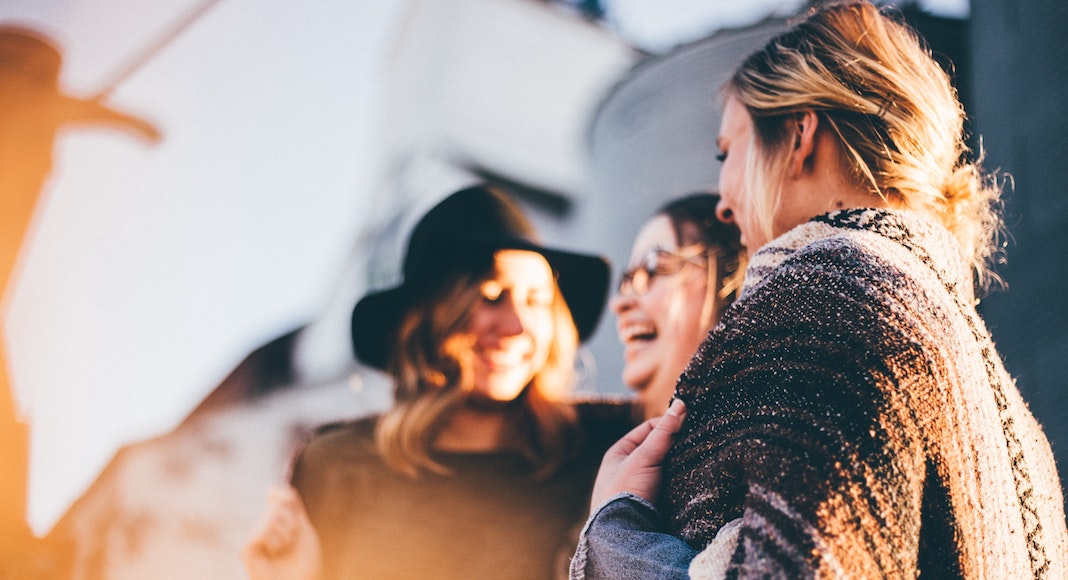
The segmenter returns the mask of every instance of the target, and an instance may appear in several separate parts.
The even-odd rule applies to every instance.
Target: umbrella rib
[[[95,100],[103,100],[108,96],[135,71],[143,66],[171,42],[199,19],[211,8],[222,0],[206,0],[192,10],[184,17],[177,22],[168,30],[146,46],[131,58],[127,62],[91,99]]]

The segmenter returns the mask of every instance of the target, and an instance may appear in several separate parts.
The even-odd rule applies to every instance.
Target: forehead
[[[668,250],[677,250],[677,245],[675,232],[670,219],[664,215],[657,215],[650,219],[641,229],[635,239],[632,250],[632,261],[640,259],[652,249],[657,248]]]
[[[490,277],[499,281],[506,281],[512,285],[524,284],[541,286],[552,284],[552,270],[546,259],[539,253],[526,250],[506,249],[508,250],[498,250],[494,255],[494,269]]]
[[[734,97],[731,96],[726,99],[723,110],[721,120],[719,138],[721,148],[723,139],[729,140],[748,133],[752,124],[750,116],[743,104]]]

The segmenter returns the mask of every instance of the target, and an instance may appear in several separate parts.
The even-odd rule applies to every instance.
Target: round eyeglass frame
[[[616,291],[621,295],[629,292],[636,296],[643,296],[648,292],[654,279],[658,276],[669,276],[679,273],[687,263],[704,268],[711,273],[710,259],[719,253],[715,248],[707,248],[700,245],[696,245],[677,251],[670,251],[658,247],[650,250],[635,264],[626,269],[621,275]]]

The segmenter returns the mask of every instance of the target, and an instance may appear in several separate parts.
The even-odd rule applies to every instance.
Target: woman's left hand
[[[311,523],[297,491],[289,486],[277,486],[270,491],[267,510],[250,539],[241,552],[242,559],[252,580],[311,580],[319,575],[321,563],[321,549],[317,533]]]
[[[607,450],[595,481],[591,501],[591,509],[595,509],[606,500],[620,493],[631,493],[655,503],[659,492],[661,476],[661,464],[672,444],[675,435],[681,427],[686,411],[684,403],[676,398],[662,417],[650,419],[637,426]]]

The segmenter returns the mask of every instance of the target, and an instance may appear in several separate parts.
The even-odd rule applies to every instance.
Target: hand
[[[251,538],[241,551],[241,556],[251,580],[297,580],[314,579],[319,575],[321,563],[321,549],[318,537],[296,490],[289,486],[276,486],[270,491],[267,511],[256,528]]]
[[[591,499],[591,510],[596,508],[604,501],[620,493],[629,492],[652,502],[656,501],[659,491],[661,476],[661,464],[673,441],[674,434],[678,432],[686,413],[685,404],[676,398],[663,416],[647,420],[632,430],[608,449],[603,459],[596,478]]]

